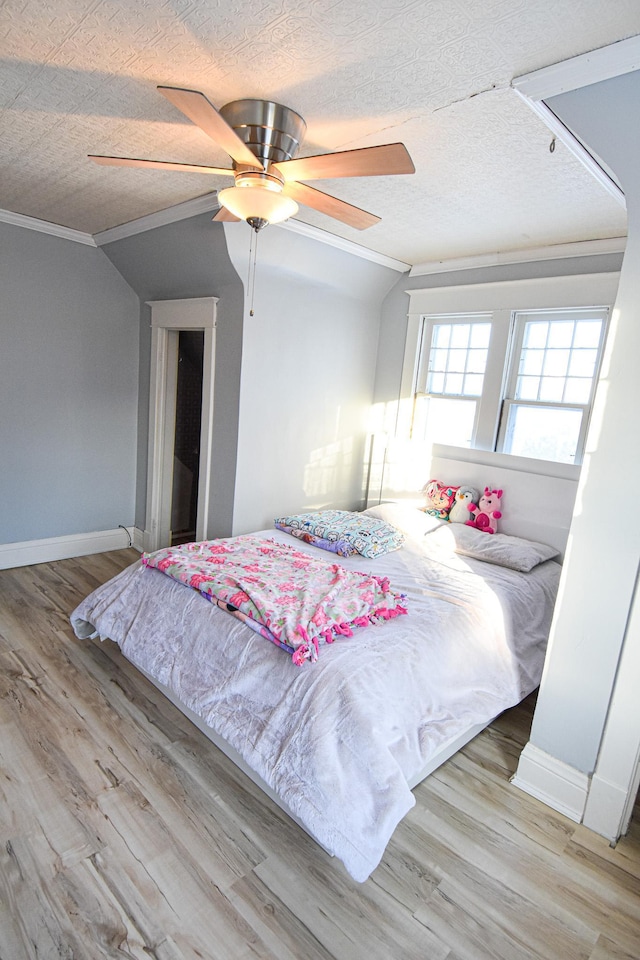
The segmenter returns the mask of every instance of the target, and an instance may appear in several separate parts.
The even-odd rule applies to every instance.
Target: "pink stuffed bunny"
[[[490,534],[497,532],[497,520],[501,518],[502,514],[500,510],[501,502],[501,498],[503,494],[503,490],[491,490],[486,486],[484,492],[480,500],[478,505],[472,504],[468,504],[468,508],[473,518],[467,521],[467,525],[474,527]]]

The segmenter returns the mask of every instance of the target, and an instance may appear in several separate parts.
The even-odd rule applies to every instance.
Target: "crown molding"
[[[517,263],[533,262],[608,254],[624,253],[626,245],[626,237],[574,242],[506,252],[427,262],[413,266],[408,276],[413,277]]]
[[[640,69],[640,36],[634,36],[532,72],[514,79],[511,84],[519,93],[531,100],[538,101]]]
[[[362,258],[402,273],[406,272],[410,269],[411,265],[367,248],[361,245],[330,233],[321,229],[294,219],[289,219],[274,226],[276,226],[329,245]]]
[[[0,210],[0,222],[6,223],[71,241],[95,247],[98,245],[90,234],[75,230],[61,225],[5,210]]]
[[[206,212],[217,211],[220,207],[216,193],[212,192],[158,212],[95,234],[92,240],[99,246]],[[353,242],[333,235],[319,228],[294,220],[289,220],[273,226],[286,229],[330,245],[355,255],[403,273],[409,269],[410,265],[366,248]]]
[[[154,213],[97,233],[93,235],[45,221],[8,211],[0,210],[0,221],[49,234],[54,236],[97,247],[207,212],[217,211],[220,207],[215,191]],[[294,220],[290,220],[273,226],[290,230],[402,273],[408,272],[409,264],[368,249],[356,243],[333,235],[319,228]]]
[[[95,234],[93,238],[97,246],[101,246],[122,239],[207,212],[218,211],[219,205],[215,191],[178,204],[132,221],[125,223]]]

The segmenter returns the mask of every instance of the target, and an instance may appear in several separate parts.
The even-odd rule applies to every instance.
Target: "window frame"
[[[487,388],[487,372],[491,355],[491,342],[494,330],[493,318],[491,312],[484,312],[422,315],[420,337],[416,360],[416,377],[414,386],[410,435],[413,439],[417,404],[420,399],[434,397],[453,401],[457,400],[466,401],[474,400],[476,404],[472,434],[473,441],[477,441],[482,417],[482,406]],[[487,362],[483,375],[483,392],[479,395],[471,396],[463,394],[435,393],[427,391],[430,358],[433,347],[434,328],[438,325],[472,324],[475,323],[489,323],[491,327],[487,352]],[[419,389],[424,382],[425,390]]]
[[[505,449],[510,418],[510,407],[527,407],[535,409],[548,408],[555,408],[559,410],[578,410],[582,412],[574,459],[570,461],[552,461],[582,464],[590,420],[602,363],[611,312],[608,306],[592,306],[566,307],[558,309],[548,308],[538,310],[514,311],[510,349],[506,362],[505,379],[495,451],[511,456],[511,451]],[[526,325],[535,315],[542,319],[547,318],[550,322],[561,321],[563,317],[574,318],[581,313],[601,314],[599,318],[602,323],[597,348],[597,357],[587,402],[583,403],[560,401],[526,400],[515,398]]]
[[[558,314],[564,310],[581,309],[597,309],[608,310],[599,347],[599,358],[592,386],[587,418],[583,417],[581,436],[583,452],[604,352],[604,345],[617,290],[619,273],[586,274],[409,290],[410,304],[400,391],[401,410],[404,397],[409,406],[410,416],[398,416],[397,436],[411,439],[421,358],[425,342],[431,346],[433,327],[436,322],[469,322],[470,318],[491,315],[492,327],[483,393],[478,405],[472,448],[501,452],[500,437],[505,417],[508,384],[513,368],[516,315],[543,311]],[[576,456],[575,464],[582,461]]]

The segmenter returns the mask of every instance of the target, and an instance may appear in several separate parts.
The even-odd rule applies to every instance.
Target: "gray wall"
[[[243,286],[229,258],[222,225],[211,223],[211,213],[156,228],[106,245],[101,248],[139,296],[141,301],[139,333],[140,341],[139,418],[137,469],[136,527],[145,529],[151,326],[151,312],[145,301],[218,296],[213,440],[215,455],[212,471],[212,497],[208,537],[231,535],[237,452],[243,315]]]
[[[398,275],[393,270],[280,226],[268,227],[259,235],[253,318],[245,307],[237,479],[234,514],[234,534],[270,527],[274,518],[284,513],[327,506],[357,510],[364,504],[367,469],[367,430],[371,411],[380,319],[380,304]],[[244,224],[226,224],[225,229],[231,256],[241,277],[247,276],[250,233]]]
[[[138,298],[99,249],[0,222],[0,544],[107,530],[134,523],[138,358]]]
[[[271,525],[275,515],[313,505],[358,506],[362,504],[367,411],[371,405],[381,302],[397,275],[394,271],[281,228],[269,227],[259,235],[254,316],[250,317],[243,284],[248,275],[251,230],[244,224],[216,224],[205,214],[107,244],[102,248],[141,299],[139,429],[136,525],[144,529],[146,490],[148,394],[149,388],[150,312],[144,301],[213,296],[218,297],[211,516],[208,536],[223,536]]]

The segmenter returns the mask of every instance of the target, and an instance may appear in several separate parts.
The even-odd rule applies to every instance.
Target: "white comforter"
[[[116,641],[128,659],[164,685],[238,751],[247,764],[266,780],[315,839],[343,861],[352,878],[363,882],[376,867],[398,822],[416,802],[408,785],[445,742],[475,724],[487,722],[531,692],[539,683],[560,567],[550,560],[526,574],[456,556],[425,537],[377,560],[337,558],[348,568],[389,576],[392,588],[408,595],[409,614],[320,647],[319,662],[296,667],[289,655],[204,599],[196,591],[138,563],[92,593],[73,611],[71,622],[78,638],[98,636]],[[290,543],[289,535],[271,529],[262,535]],[[318,554],[318,549],[296,541],[296,548]],[[338,559],[327,552],[328,563]]]

